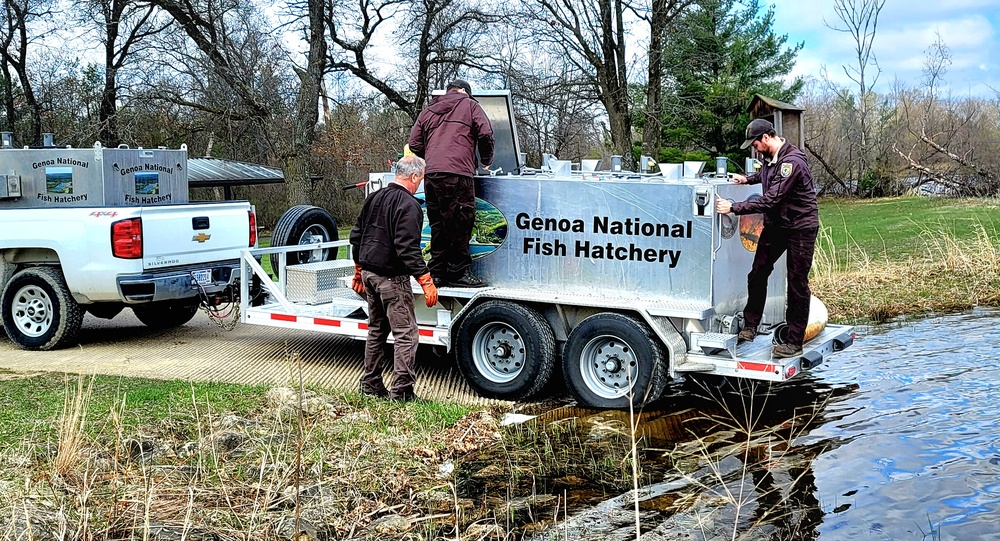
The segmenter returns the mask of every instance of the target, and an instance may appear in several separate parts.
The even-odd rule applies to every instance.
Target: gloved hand
[[[436,287],[434,284],[430,273],[429,272],[417,278],[417,282],[422,288],[425,298],[425,303],[427,307],[431,307],[437,304],[438,296],[438,292]]]
[[[352,283],[352,289],[358,294],[364,296],[366,292],[365,293],[365,288],[361,277],[362,269],[360,264],[355,264],[355,272]]]

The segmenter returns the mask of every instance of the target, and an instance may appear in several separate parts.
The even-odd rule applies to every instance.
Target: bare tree
[[[328,1],[326,21],[330,37],[329,70],[349,73],[383,95],[393,104],[415,120],[428,96],[432,85],[443,86],[445,81],[465,69],[486,70],[489,54],[479,39],[488,29],[488,25],[499,20],[498,16],[476,7],[476,3],[465,0],[357,0],[357,4],[349,6],[337,1]],[[390,45],[399,56],[411,59],[412,63],[395,65],[392,69],[377,66],[380,52],[375,50],[376,45]],[[403,66],[414,65],[411,70]]]
[[[258,20],[253,6],[236,1],[212,2],[190,2],[183,0],[151,0],[171,15],[181,25],[185,33],[204,55],[210,65],[212,77],[206,84],[223,83],[239,101],[238,109],[225,106],[228,94],[217,96],[218,92],[202,92],[206,100],[186,100],[179,94],[174,95],[173,101],[227,118],[245,121],[256,127],[265,144],[285,168],[287,204],[292,205],[310,203],[312,196],[310,156],[318,118],[319,94],[327,59],[325,18],[324,11],[327,5],[323,0],[305,0],[288,4],[295,22],[309,47],[303,65],[293,67],[299,83],[291,91],[296,97],[291,118],[285,116],[286,105],[280,97],[289,90],[282,87],[280,69],[272,55],[287,56],[270,27]],[[212,107],[211,102],[221,103],[224,107]]]
[[[900,129],[892,145],[893,150],[903,160],[906,167],[919,174],[912,186],[919,187],[932,182],[950,193],[965,195],[993,195],[1000,187],[1000,176],[995,172],[998,164],[990,158],[994,153],[985,149],[996,148],[996,122],[984,102],[970,98],[965,100],[939,99],[939,84],[951,63],[950,50],[939,34],[925,52],[923,91],[910,91],[900,87],[896,92],[897,116]]]
[[[327,48],[324,13],[325,4],[324,0],[305,0],[304,6],[308,15],[304,30],[304,40],[310,45],[305,65],[295,69],[300,84],[296,104],[291,150],[285,158],[286,185],[288,189],[287,199],[289,206],[310,203],[312,199],[311,167],[310,160],[312,146],[316,138],[316,128],[318,121],[318,106],[323,76],[326,70]]]
[[[542,24],[537,31],[538,39],[552,48],[553,55],[561,55],[573,68],[574,78],[586,85],[586,89],[604,106],[608,119],[612,150],[623,157],[631,165],[635,162],[631,148],[632,134],[631,101],[629,93],[629,69],[627,45],[630,41],[624,18],[626,4],[624,0],[533,0],[532,19]]]
[[[668,29],[680,13],[694,2],[694,0],[649,0],[649,4],[642,10],[636,10],[638,15],[649,23],[650,33],[648,56],[646,94],[646,102],[644,111],[643,150],[645,154],[654,157],[658,156],[661,145],[661,116],[663,112],[662,95],[664,74],[663,59],[664,40]]]
[[[120,87],[119,74],[128,63],[135,62],[152,37],[167,28],[168,23],[156,21],[154,16],[155,10],[154,6],[134,0],[89,0],[80,5],[84,25],[100,27],[101,32],[100,37],[104,52],[104,81],[99,110],[100,140],[110,146],[117,146],[121,141],[118,126],[117,113]]]
[[[855,113],[857,125],[856,133],[857,141],[857,168],[855,178],[860,182],[865,175],[871,173],[870,169],[873,158],[870,141],[873,118],[874,98],[873,90],[881,72],[873,48],[877,30],[878,18],[886,0],[834,0],[834,10],[841,22],[842,26],[826,25],[831,29],[849,34],[854,43],[856,65],[843,67],[845,74],[856,85],[858,92],[855,100],[849,95],[845,96],[844,104]]]
[[[249,8],[237,0],[224,0],[220,2],[209,0],[150,0],[150,2],[170,14],[199,49],[209,60],[215,72],[243,102],[247,116],[255,118],[268,118],[273,113],[252,85],[253,76],[242,69],[246,64],[245,52],[234,38],[235,33],[228,26],[232,13]]]
[[[38,21],[52,17],[51,0],[5,0],[2,25],[0,25],[0,56],[4,79],[4,97],[7,116],[7,126],[10,131],[15,131],[16,116],[14,90],[10,70],[13,69],[21,87],[25,104],[29,111],[30,119],[29,137],[32,143],[41,143],[42,109],[35,95],[33,85],[29,75],[29,50],[34,43],[43,39],[44,35],[40,33],[34,33],[28,28]]]

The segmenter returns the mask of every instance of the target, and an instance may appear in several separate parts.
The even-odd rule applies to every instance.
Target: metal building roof
[[[284,182],[284,175],[281,169],[231,160],[208,157],[192,158],[187,159],[189,187],[206,187],[280,183]]]

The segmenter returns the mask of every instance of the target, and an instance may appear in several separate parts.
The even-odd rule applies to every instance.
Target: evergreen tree
[[[785,80],[794,66],[796,57],[803,44],[786,47],[787,35],[776,35],[773,29],[774,17],[773,7],[763,11],[758,0],[697,0],[695,8],[686,12],[675,24],[673,34],[664,42],[665,104],[662,125],[665,146],[675,148],[666,150],[666,154],[695,151],[706,152],[714,156],[744,154],[739,148],[744,139],[744,129],[749,120],[745,110],[754,94],[759,93],[782,101],[791,102],[802,88],[804,81],[797,76],[789,85]]]

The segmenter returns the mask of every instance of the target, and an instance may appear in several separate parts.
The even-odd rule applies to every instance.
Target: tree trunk
[[[105,77],[104,87],[102,93],[99,111],[99,120],[101,128],[99,137],[101,142],[106,146],[111,147],[117,147],[121,141],[119,137],[117,122],[117,87],[115,70],[109,69]]]
[[[285,168],[288,205],[311,204],[312,194],[310,157],[319,115],[318,111],[321,82],[325,70],[326,50],[325,29],[323,17],[324,0],[308,0],[309,18],[309,46],[308,63],[305,69],[297,71],[301,84],[297,100],[292,149],[287,159]]]
[[[103,144],[109,147],[117,147],[120,142],[117,126],[117,67],[115,63],[115,50],[118,38],[119,21],[121,14],[120,10],[113,7],[106,11],[105,28],[105,73],[104,82],[99,109],[100,132],[99,137]]]
[[[15,108],[13,92],[13,84],[10,75],[9,63],[5,60],[2,61],[3,81],[3,91],[4,107],[6,115],[6,131],[14,132],[16,111]]]
[[[631,148],[631,134],[632,124],[630,114],[625,62],[626,43],[622,18],[622,0],[600,0],[600,21],[602,28],[601,48],[604,61],[598,72],[599,82],[603,90],[601,97],[608,113],[613,152],[622,157],[624,168],[632,168],[634,161]]]
[[[643,128],[643,153],[658,161],[661,139],[660,117],[662,104],[661,100],[663,72],[662,59],[663,37],[666,26],[666,10],[663,6],[666,0],[654,0],[650,23],[650,36],[646,98],[646,105]]]

